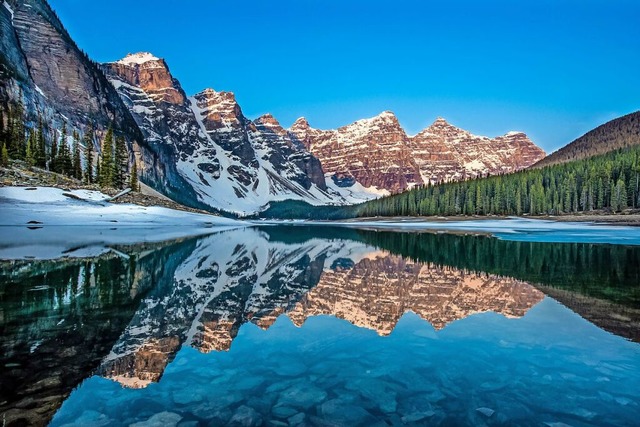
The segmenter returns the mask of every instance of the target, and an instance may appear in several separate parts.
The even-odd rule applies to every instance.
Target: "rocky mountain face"
[[[83,128],[91,123],[99,130],[113,122],[116,128],[133,139],[140,136],[130,114],[120,101],[116,92],[100,71],[74,43],[49,5],[43,0],[7,0],[0,6],[0,43],[3,47],[0,52],[1,66],[0,93],[3,102],[21,99],[24,103],[30,120],[36,120],[39,113],[48,116],[56,122],[65,121],[69,126]]]
[[[5,106],[12,102],[21,102],[25,107],[27,127],[36,127],[39,117],[45,119],[48,143],[59,137],[59,131],[65,123],[69,131],[76,129],[82,134],[91,129],[95,131],[94,150],[100,152],[100,140],[109,126],[113,126],[116,135],[123,135],[127,142],[131,163],[137,161],[142,181],[175,199],[188,205],[201,208],[192,190],[175,170],[175,158],[177,154],[175,147],[160,145],[144,137],[130,111],[98,65],[94,63],[79,49],[45,0],[7,0],[0,5],[0,105]]]
[[[415,136],[408,136],[393,113],[387,111],[373,118],[362,120],[335,130],[320,130],[312,128],[305,118],[298,119],[288,131],[321,161],[325,172],[338,187],[350,187],[358,184],[371,192],[398,192],[418,185],[470,178],[484,175],[511,172],[525,168],[543,158],[545,154],[524,133],[514,132],[494,138],[473,135],[469,132],[451,125],[441,118]]]
[[[284,313],[298,326],[311,316],[332,315],[384,335],[390,334],[401,317],[408,311],[413,311],[439,330],[449,323],[476,313],[492,311],[511,317],[521,317],[545,296],[527,283],[510,278],[411,261],[358,241],[317,237],[282,240],[266,231],[252,228],[214,234],[198,240],[188,257],[180,259],[180,265],[171,265],[172,277],[163,277],[154,290],[143,299],[136,314],[98,370],[99,374],[131,387],[143,387],[159,379],[182,345],[189,345],[204,352],[228,350],[243,324],[250,322],[264,329],[268,328]]]
[[[214,208],[241,213],[252,213],[262,209],[271,201],[289,199],[305,200],[313,204],[344,203],[349,202],[337,192],[328,191],[320,162],[300,144],[269,114],[252,121],[245,117],[233,94],[206,89],[190,98],[186,96],[179,83],[171,74],[165,61],[148,53],[137,53],[112,63],[103,64],[103,69],[131,112],[147,140],[155,146],[175,147],[176,156],[172,160],[181,178],[188,183],[198,203]]]

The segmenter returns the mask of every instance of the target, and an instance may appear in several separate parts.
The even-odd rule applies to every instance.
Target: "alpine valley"
[[[388,111],[333,130],[314,129],[305,118],[300,118],[287,130],[273,116],[266,114],[253,120],[245,116],[233,93],[206,89],[192,96],[186,94],[164,60],[149,53],[130,54],[120,60],[103,64],[95,64],[75,44],[45,0],[7,0],[0,9],[1,51],[0,104],[21,103],[25,110],[27,128],[35,128],[42,117],[48,125],[46,136],[48,144],[58,139],[63,125],[81,135],[93,130],[93,149],[98,159],[102,150],[100,142],[109,126],[113,126],[114,133],[125,138],[128,152],[128,170],[135,163],[142,182],[179,203],[196,208],[245,215],[263,211],[273,201],[296,200],[315,205],[348,205],[428,184],[517,171],[540,161],[546,154],[523,133],[513,132],[494,138],[473,135],[438,118],[434,123],[414,136],[407,135],[394,114]]]

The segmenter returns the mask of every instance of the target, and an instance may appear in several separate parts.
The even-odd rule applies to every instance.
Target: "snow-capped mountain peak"
[[[158,61],[161,59],[148,52],[138,52],[140,53],[129,54],[117,62],[128,65],[135,64],[142,64],[151,61]]]

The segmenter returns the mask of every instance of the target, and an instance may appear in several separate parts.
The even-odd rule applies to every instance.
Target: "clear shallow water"
[[[506,241],[483,236],[365,231],[314,227],[271,227],[230,231],[167,243],[121,247],[93,259],[4,263],[0,271],[2,319],[2,412],[6,420],[52,419],[51,425],[179,425],[546,425],[633,425],[640,415],[640,345],[623,337],[638,341],[640,249],[632,246]]]
[[[303,419],[312,424],[373,425],[380,421],[389,425],[413,422],[450,425],[473,424],[496,424],[542,425],[546,422],[563,422],[573,425],[633,425],[638,415],[639,352],[636,344],[624,341],[600,330],[551,299],[546,299],[517,321],[489,313],[476,315],[456,322],[437,332],[426,322],[414,314],[405,314],[389,337],[381,337],[374,332],[328,316],[310,318],[300,329],[283,316],[265,332],[251,324],[243,325],[229,351],[204,354],[190,347],[182,348],[159,382],[138,390],[124,389],[112,381],[95,376],[84,383],[63,406],[52,425],[59,425],[79,419],[79,424],[98,415],[87,408],[125,424],[150,417],[156,412],[169,411],[190,420],[212,419],[222,424],[234,419],[290,422],[289,418]],[[489,418],[477,408],[488,408],[496,412]]]

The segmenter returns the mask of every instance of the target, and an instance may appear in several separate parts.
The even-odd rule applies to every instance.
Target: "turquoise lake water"
[[[372,426],[436,425],[635,426],[640,415],[640,246],[583,242],[574,235],[551,243],[521,236],[506,240],[485,235],[348,229],[333,227],[280,226],[242,229],[157,244],[129,245],[93,258],[3,262],[0,271],[2,319],[2,414],[15,422],[40,416],[52,425],[150,425],[269,425]]]

